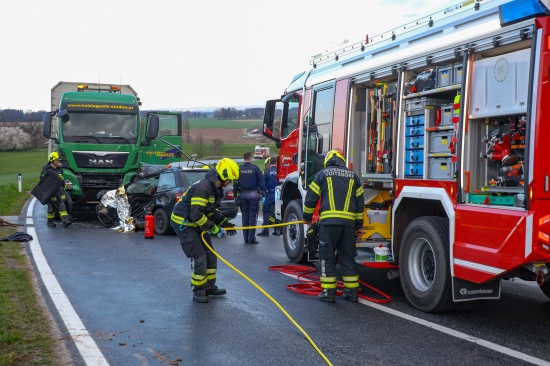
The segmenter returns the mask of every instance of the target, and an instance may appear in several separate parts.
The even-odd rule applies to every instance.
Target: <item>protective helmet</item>
[[[239,167],[236,162],[231,159],[227,158],[222,158],[217,164],[215,168],[217,173],[223,182],[228,179],[235,180],[239,179],[240,171]]]
[[[340,159],[343,161],[344,165],[346,164],[346,160],[338,150],[332,150],[327,153],[327,154],[324,161],[324,167],[326,168],[329,162],[333,159]],[[334,161],[332,162],[334,163],[329,165],[333,165],[337,164],[336,161]]]
[[[265,165],[269,164],[270,160],[270,158],[267,158],[265,161]]]
[[[51,154],[50,152],[49,158],[49,162],[52,162],[59,159],[59,155],[58,152],[52,152]]]

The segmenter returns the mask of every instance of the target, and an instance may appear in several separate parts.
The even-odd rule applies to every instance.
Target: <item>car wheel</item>
[[[403,239],[399,253],[399,269],[403,291],[409,303],[414,307],[425,312],[442,312],[451,310],[454,306],[452,299],[452,289],[449,258],[449,236],[448,219],[440,217],[431,216],[417,218],[410,223],[403,234]]]
[[[164,235],[167,234],[170,229],[170,222],[167,214],[165,210],[161,208],[158,208],[154,213],[154,225],[155,233],[160,235]]]
[[[288,258],[295,263],[307,263],[307,253],[305,250],[304,224],[292,224],[284,226],[283,233],[283,241],[285,250]],[[284,218],[285,223],[295,222],[303,220],[303,212],[300,200],[294,200],[290,202],[285,211]]]

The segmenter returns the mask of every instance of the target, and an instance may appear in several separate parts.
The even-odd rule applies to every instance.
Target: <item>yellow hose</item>
[[[227,261],[222,257],[210,246],[209,246],[204,237],[204,235],[207,231],[201,232],[201,238],[203,242],[210,251],[225,264],[236,272],[244,278],[276,305],[283,313],[296,327],[305,337],[316,351],[323,359],[327,365],[333,365],[317,346],[310,337],[300,326],[288,313],[282,306],[265,291],[258,285],[243,273]],[[275,224],[259,226],[235,227],[229,228],[225,228],[222,230],[241,230],[259,228],[264,228],[282,226],[294,224],[301,224],[305,222],[301,221],[295,221],[289,223]]]

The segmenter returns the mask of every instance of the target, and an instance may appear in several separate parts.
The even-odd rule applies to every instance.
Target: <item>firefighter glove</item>
[[[235,226],[236,225],[232,223],[226,219],[225,220],[222,224],[221,223],[222,228],[234,228]],[[232,236],[236,235],[236,230],[226,230],[226,232],[228,236]]]
[[[214,224],[210,229],[209,232],[210,234],[215,235],[221,236],[221,235],[223,231],[220,227]]]

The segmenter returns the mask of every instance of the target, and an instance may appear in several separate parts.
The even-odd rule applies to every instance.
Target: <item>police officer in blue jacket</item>
[[[251,163],[253,155],[252,152],[244,152],[244,156],[245,163],[240,166],[240,172],[239,179],[233,183],[234,189],[236,193],[236,203],[240,208],[242,216],[242,226],[256,226],[259,207],[260,197],[265,197],[265,188],[260,169]],[[244,240],[245,244],[258,244],[256,237],[256,229],[243,230]]]
[[[265,202],[263,204],[262,209],[264,225],[280,223],[275,219],[275,189],[280,183],[277,177],[277,158],[276,156],[266,159],[266,169],[263,176],[266,192]],[[269,231],[266,226],[257,236],[269,236]],[[273,235],[278,236],[282,234],[282,227],[275,227],[274,230]]]

